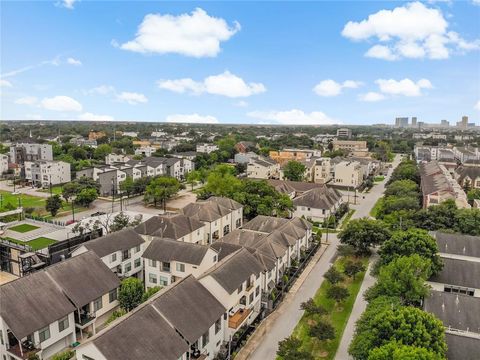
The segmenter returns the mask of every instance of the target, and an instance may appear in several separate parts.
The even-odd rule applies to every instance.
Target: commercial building
[[[409,119],[408,117],[397,117],[395,120],[395,127],[398,128],[403,128],[408,127],[408,123]]]
[[[352,136],[352,130],[347,128],[340,128],[338,129],[337,130],[337,137],[342,138],[346,138],[350,139]]]

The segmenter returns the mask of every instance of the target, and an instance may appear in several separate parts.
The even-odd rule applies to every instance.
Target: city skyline
[[[384,123],[393,124],[396,117],[417,117],[418,121],[435,124],[446,118],[453,126],[464,115],[477,124],[480,113],[479,26],[475,21],[480,13],[480,7],[474,2],[346,2],[278,3],[230,3],[79,2],[70,0],[62,2],[2,2],[2,23],[1,116],[3,120],[97,120],[308,125],[346,124],[361,125]],[[24,24],[30,24],[34,32],[26,31]]]

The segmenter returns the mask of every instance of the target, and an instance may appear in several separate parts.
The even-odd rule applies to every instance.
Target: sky
[[[322,125],[329,124],[392,124],[397,116],[417,116],[418,120],[435,124],[446,118],[452,125],[465,114],[480,126],[480,0],[407,2],[395,1],[361,1],[257,2],[211,1],[201,2],[56,0],[52,1],[1,1],[0,118],[4,120],[98,120],[176,122]]]

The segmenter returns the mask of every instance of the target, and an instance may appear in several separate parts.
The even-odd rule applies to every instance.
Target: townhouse
[[[259,156],[257,157],[252,157],[247,164],[247,169],[246,173],[248,178],[267,179],[275,178],[279,178],[280,174],[280,164],[273,160],[269,158]]]
[[[226,308],[197,280],[193,276],[189,276],[160,291],[127,315],[122,317],[78,347],[76,352],[78,360],[98,360],[141,359],[150,360],[159,359],[168,360],[207,359],[212,360],[219,351],[223,345],[226,322]]]
[[[276,162],[282,166],[289,161],[303,161],[313,156],[317,157],[321,157],[321,150],[305,149],[283,149],[279,151],[269,151],[269,157]]]
[[[207,244],[206,237],[207,228],[204,223],[194,218],[179,214],[169,213],[171,214],[166,214],[155,216],[140,224],[134,230],[143,237],[147,242],[151,241],[154,237],[167,238],[179,241],[200,244]]]
[[[331,181],[333,177],[333,165],[331,161],[331,158],[318,158],[320,159],[316,159],[314,170],[314,182],[323,184],[327,183]]]
[[[105,159],[105,163],[108,165],[113,165],[117,163],[124,163],[128,162],[132,158],[130,155],[120,154],[111,153],[111,154],[106,155]]]
[[[31,354],[35,354],[41,359],[46,359],[68,347],[88,334],[95,333],[97,327],[105,322],[113,310],[118,307],[117,292],[120,281],[93,252],[87,252],[8,283],[0,286],[0,334],[1,338],[0,355],[4,358],[19,360],[27,359]]]
[[[243,222],[243,206],[239,203],[231,199],[223,197],[215,197],[189,204],[182,209],[181,208],[181,213],[188,217],[199,221],[205,224],[205,244],[209,244],[216,241],[226,235],[233,230],[242,226]]]
[[[2,175],[8,171],[9,167],[9,156],[6,154],[0,154],[0,175]]]
[[[61,161],[56,161],[38,160],[33,162],[27,161],[24,162],[25,179],[30,182],[33,186],[38,187],[47,188],[51,185],[63,184],[71,181],[71,167],[69,163]]]
[[[150,146],[143,146],[145,147],[140,147],[135,149],[135,155],[141,155],[145,157],[150,157],[156,152],[157,148]]]
[[[464,164],[459,166],[454,172],[454,176],[456,180],[463,188],[467,187],[479,189],[480,187],[480,165],[472,162],[467,162]]]
[[[346,160],[339,160],[341,161],[335,164],[332,185],[339,186],[339,187],[358,188],[363,182],[366,175],[366,170],[364,166],[358,161]]]
[[[213,144],[204,143],[200,144],[197,144],[196,147],[196,152],[199,153],[204,153],[208,154],[219,149],[217,145]]]
[[[94,252],[112,272],[116,274],[120,277],[134,277],[143,279],[143,266],[142,255],[146,248],[145,239],[130,227],[84,243],[72,252],[73,258],[88,251]]]
[[[464,163],[469,160],[479,160],[480,158],[480,152],[479,148],[471,147],[454,147],[453,150],[454,153],[456,158],[459,162]]]
[[[261,274],[263,268],[248,250],[243,248],[224,258],[199,279],[200,283],[220,302],[227,311],[226,320],[228,325],[225,326],[224,336],[224,340],[228,341],[233,334],[244,324],[251,324],[261,312]]]
[[[324,185],[321,187],[315,188],[304,193],[293,200],[294,209],[293,216],[301,218],[302,216],[308,220],[317,221],[322,221],[328,218],[329,216],[334,214],[343,202],[341,193],[336,189]]]
[[[429,294],[424,300],[424,310],[433,314],[443,322],[445,328],[447,347],[447,358],[452,359],[473,360],[478,358],[478,350],[480,346],[480,236],[472,236],[452,233],[430,232],[436,240],[440,255],[444,264],[443,269],[436,275],[430,278],[428,282],[432,289]]]
[[[208,246],[162,238],[153,238],[143,254],[143,258],[145,263],[145,286],[147,290],[156,286],[167,286],[192,274],[196,279],[218,262],[218,252]]]

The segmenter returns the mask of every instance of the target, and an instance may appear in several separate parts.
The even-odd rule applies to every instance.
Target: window
[[[98,311],[99,310],[103,307],[102,298],[101,296],[100,298],[99,298],[95,300],[94,301],[94,312]]]
[[[168,286],[168,278],[161,276],[160,275],[160,280],[159,282],[161,286]]]
[[[170,262],[162,262],[162,271],[166,272],[170,272]]]
[[[67,315],[66,317],[58,321],[59,332],[61,332],[69,327],[69,320]]]
[[[226,225],[224,228],[223,233],[224,236],[228,234],[230,231],[230,225]]]
[[[258,296],[260,292],[260,288],[261,287],[257,286],[255,292],[255,296]]]
[[[122,261],[126,260],[130,258],[130,254],[129,250],[124,250],[122,254]]]
[[[141,245],[139,245],[135,247],[135,253],[138,253],[139,252],[141,247],[139,246]]]
[[[154,267],[158,266],[157,265],[157,264],[156,260],[149,259],[148,262],[149,262],[149,266]]]
[[[243,282],[239,287],[237,291],[237,293],[241,293],[243,289]]]
[[[236,222],[236,226],[237,228],[241,226],[241,219],[237,219]]]
[[[157,275],[155,274],[149,273],[149,282],[152,283],[157,284]]]
[[[114,289],[109,292],[109,303],[111,303],[118,299],[118,293],[117,289]]]
[[[181,263],[177,263],[176,266],[176,270],[180,272],[185,272],[185,264]]]
[[[0,331],[0,341],[1,345],[4,345],[3,333],[1,329]]]
[[[114,252],[111,256],[111,261],[112,263],[116,261],[117,259],[117,254],[115,253]]]
[[[249,297],[249,304],[251,304],[253,302],[254,298],[254,293],[252,292]]]
[[[136,268],[141,266],[141,258],[137,258],[139,259],[135,259],[134,263],[134,267]]]
[[[216,254],[213,258],[213,262],[217,262],[217,257]]]
[[[220,317],[215,323],[215,334],[219,334],[217,333],[221,330],[222,320]]]
[[[50,331],[49,326],[48,326],[44,328],[39,330],[39,336],[40,342],[43,342],[50,338]]]
[[[124,272],[126,273],[130,271],[131,271],[132,265],[130,262],[126,264],[125,263]]]
[[[209,341],[209,332],[207,329],[207,332],[202,335],[202,347],[206,347],[204,346],[208,345]]]

